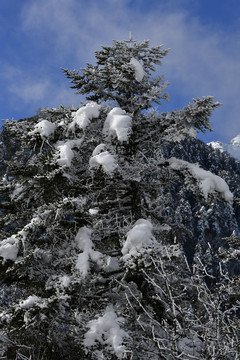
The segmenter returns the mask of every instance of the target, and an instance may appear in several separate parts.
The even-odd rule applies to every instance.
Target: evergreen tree
[[[209,119],[214,108],[220,105],[210,97],[195,100],[182,110],[161,114],[149,108],[167,97],[163,92],[165,88],[162,77],[152,78],[152,73],[166,52],[161,46],[149,49],[148,41],[138,43],[118,41],[96,53],[97,65],[87,64],[81,75],[75,71],[63,70],[79,93],[86,95],[87,102],[78,109],[70,108],[44,109],[35,117],[17,122],[6,122],[1,135],[4,149],[9,155],[2,166],[3,174],[0,185],[1,213],[1,231],[0,254],[1,290],[2,356],[8,359],[137,359],[204,359],[201,335],[194,327],[195,315],[190,319],[192,309],[191,272],[181,244],[192,229],[185,229],[181,222],[191,213],[188,202],[180,203],[176,215],[171,203],[176,189],[182,189],[181,195],[189,191],[204,205],[220,202],[231,208],[232,194],[222,178],[193,164],[173,157],[163,157],[163,147],[166,141],[176,142],[211,128]],[[191,326],[184,319],[188,315]]]

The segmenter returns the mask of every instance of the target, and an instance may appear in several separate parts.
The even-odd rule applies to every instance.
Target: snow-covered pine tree
[[[211,129],[210,118],[213,109],[220,105],[210,97],[196,99],[184,109],[168,113],[160,113],[150,107],[161,102],[166,96],[163,92],[165,88],[162,77],[153,78],[152,73],[167,51],[160,47],[149,48],[149,42],[114,41],[112,45],[96,53],[97,65],[88,65],[81,73],[64,70],[78,92],[86,96],[87,102],[77,109],[73,108],[45,109],[33,118],[5,123],[1,136],[4,159],[0,186],[1,212],[0,272],[1,276],[1,329],[2,357],[8,359],[124,359],[203,359],[200,334],[183,319],[192,307],[187,285],[191,275],[180,241],[184,242],[189,231],[176,221],[171,203],[176,188],[186,188],[205,205],[219,201],[231,207],[232,195],[226,183],[222,178],[191,163],[172,157],[168,159],[163,157],[162,147],[166,141],[178,142],[187,137],[195,137],[197,130]],[[178,218],[184,213],[179,205]]]

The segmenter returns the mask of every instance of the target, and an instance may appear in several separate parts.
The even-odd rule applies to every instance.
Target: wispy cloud
[[[81,98],[72,93],[66,83],[58,84],[53,77],[41,76],[41,69],[38,73],[32,74],[27,72],[18,67],[10,66],[5,64],[0,72],[0,76],[5,82],[5,88],[11,98],[11,108],[21,109],[22,106],[27,107],[28,111],[25,116],[35,113],[38,108],[53,107],[58,107],[60,104],[65,105],[70,105],[79,106]]]
[[[2,69],[1,72],[2,77],[7,81],[7,89],[10,93],[14,94],[15,97],[20,99],[26,103],[30,103],[33,101],[41,101],[45,96],[49,83],[48,79],[41,79],[37,76],[33,76],[30,74],[28,74],[19,67],[15,67],[11,65],[7,65],[5,64]]]

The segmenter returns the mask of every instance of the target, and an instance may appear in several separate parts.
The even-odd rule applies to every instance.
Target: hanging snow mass
[[[109,113],[105,121],[104,125],[103,132],[106,137],[117,137],[118,141],[122,142],[124,141],[128,141],[129,137],[132,132],[132,119],[130,116],[126,115],[125,111],[118,107],[114,107]]]
[[[131,64],[135,72],[135,80],[139,82],[141,82],[144,76],[144,71],[143,67],[140,62],[136,59],[132,57],[130,61],[130,66]]]

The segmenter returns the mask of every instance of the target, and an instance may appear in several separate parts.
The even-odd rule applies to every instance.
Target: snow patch
[[[95,168],[99,168],[99,166],[102,166],[103,171],[108,174],[111,175],[118,166],[115,159],[113,155],[111,155],[108,151],[104,151],[102,152],[100,151],[104,148],[103,144],[99,144],[94,150],[92,156],[89,161],[90,169]]]
[[[122,317],[118,317],[114,310],[112,306],[108,306],[106,310],[104,315],[97,318],[97,319],[89,321],[87,324],[89,331],[85,334],[84,345],[87,348],[95,346],[97,342],[101,344],[109,347],[112,352],[116,355],[118,359],[122,359],[124,355],[125,351],[125,347],[123,344],[123,339],[129,337],[127,333],[122,329],[120,327],[119,323],[123,322],[124,319]]]
[[[124,141],[128,141],[130,135],[132,131],[132,119],[130,116],[126,115],[126,112],[120,108],[118,107],[114,107],[109,113],[105,121],[103,131],[104,135],[108,137],[112,136],[113,137],[117,137],[118,141],[122,142]]]
[[[119,262],[119,258],[118,257],[114,257],[108,256],[106,259],[106,263],[104,265],[104,270],[107,272],[111,272],[118,271],[120,268]]]
[[[71,282],[71,280],[69,276],[68,275],[64,275],[62,276],[61,276],[59,280],[60,280],[60,285],[64,288],[70,287],[69,286]]]
[[[86,129],[86,128],[90,123],[93,118],[97,118],[99,117],[101,105],[99,105],[95,102],[91,102],[80,108],[75,112],[72,113],[73,119],[73,121],[69,124],[68,129],[74,131],[76,125],[80,128],[84,130]]]
[[[16,183],[15,188],[13,192],[10,196],[11,200],[15,199],[19,197],[24,188],[22,184],[18,183]]]
[[[76,264],[76,267],[80,272],[84,279],[87,275],[90,267],[89,263],[89,259],[95,262],[100,265],[102,264],[102,260],[103,254],[97,251],[93,250],[94,245],[90,237],[92,232],[93,231],[85,226],[80,228],[76,236],[75,240],[77,244],[78,249],[82,251],[78,256]]]
[[[97,146],[96,147],[93,152],[92,155],[93,156],[97,155],[103,151],[105,150],[105,144],[102,143]]]
[[[34,126],[34,130],[28,133],[31,135],[36,133],[40,134],[41,138],[44,140],[50,137],[50,136],[54,134],[56,127],[56,125],[49,121],[44,119]]]
[[[24,309],[28,309],[32,307],[32,305],[33,307],[35,303],[39,301],[39,297],[38,297],[34,295],[30,296],[27,299],[20,302],[20,307]]]
[[[144,76],[144,70],[142,64],[136,59],[132,57],[130,61],[130,64],[133,68],[135,72],[135,80],[139,82],[141,82]]]
[[[7,260],[16,261],[18,252],[18,244],[19,240],[18,240],[16,235],[12,235],[12,236],[0,242],[0,255],[3,259],[3,263],[4,262]]]
[[[65,142],[60,141],[55,146],[58,151],[58,158],[56,161],[58,165],[64,168],[66,167],[70,167],[71,165],[71,163],[74,157],[74,153],[72,149],[74,147],[79,147],[82,143],[83,139],[76,139],[74,140],[69,140]]]
[[[209,171],[207,171],[199,167],[198,165],[174,158],[170,158],[168,161],[171,169],[178,170],[184,170],[184,169],[188,170],[193,177],[199,181],[199,186],[206,200],[209,193],[219,192],[224,200],[230,203],[233,199],[233,194],[231,193],[227,184],[220,176],[216,175]]]
[[[217,149],[221,151],[222,152],[224,151],[223,144],[219,141],[214,141],[206,144],[212,147],[212,148],[216,150]]]
[[[95,208],[90,208],[89,210],[89,214],[92,215],[96,215],[99,211],[99,209]]]
[[[153,226],[149,220],[142,219],[138,219],[140,220],[137,220],[134,226],[127,234],[127,238],[122,249],[123,258],[122,256],[122,258],[125,263],[130,257],[136,257],[146,249],[150,247],[155,244],[156,241],[152,233]]]

